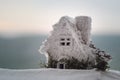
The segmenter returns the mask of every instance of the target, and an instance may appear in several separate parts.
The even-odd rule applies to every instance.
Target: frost
[[[46,56],[47,54],[49,59],[50,57],[57,62],[58,61],[59,63],[60,59],[64,58],[69,59],[74,58],[81,62],[81,61],[88,62],[86,61],[90,62],[94,62],[94,65],[97,65],[99,61],[99,60],[106,63],[111,59],[111,56],[104,51],[102,51],[99,49],[95,47],[90,38],[91,26],[91,18],[87,16],[77,16],[76,18],[72,18],[67,16],[62,17],[59,21],[59,22],[54,25],[53,26],[53,32],[52,30],[51,34],[46,40],[43,44],[40,49],[41,53],[44,53]]]

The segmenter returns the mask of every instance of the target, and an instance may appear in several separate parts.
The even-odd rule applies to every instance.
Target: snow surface
[[[111,70],[109,71],[103,72],[92,70],[72,70],[62,69],[64,70],[60,69],[32,69],[16,70],[4,69],[0,69],[0,80],[120,80],[120,72],[118,71]]]

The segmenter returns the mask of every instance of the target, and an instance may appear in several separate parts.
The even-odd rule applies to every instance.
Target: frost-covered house
[[[40,49],[41,53],[44,53],[48,58],[48,67],[53,68],[58,68],[65,69],[63,68],[70,69],[87,69],[98,68],[98,67],[102,69],[105,68],[106,70],[107,66],[107,60],[108,62],[111,58],[110,55],[106,54],[105,52],[100,50],[93,45],[91,41],[90,35],[91,27],[91,18],[87,16],[79,16],[75,18],[72,18],[65,16],[59,20],[59,22],[54,25],[53,26],[53,30],[50,35],[43,44]]]

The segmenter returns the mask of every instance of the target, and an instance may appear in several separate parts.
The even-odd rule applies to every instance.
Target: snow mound
[[[66,70],[62,69],[64,70],[58,69],[32,69],[16,70],[4,69],[0,69],[0,80],[120,80],[120,72],[118,71],[111,70],[109,71],[104,72],[92,70],[70,70],[64,69]]]

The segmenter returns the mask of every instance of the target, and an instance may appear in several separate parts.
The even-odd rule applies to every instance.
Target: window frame
[[[71,46],[72,42],[71,43],[71,38],[60,38],[60,46]]]

